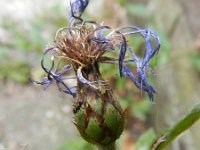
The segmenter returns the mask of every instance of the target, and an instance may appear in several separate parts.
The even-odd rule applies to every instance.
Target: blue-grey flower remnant
[[[113,143],[122,133],[124,125],[124,113],[113,95],[112,89],[107,81],[103,78],[99,69],[99,65],[102,63],[109,63],[118,64],[119,69],[119,73],[121,77],[125,76],[130,78],[137,88],[147,93],[150,100],[153,100],[153,97],[156,92],[152,86],[148,83],[147,78],[148,74],[151,70],[149,63],[153,56],[158,52],[160,45],[159,39],[154,32],[148,29],[143,29],[133,26],[120,27],[115,29],[102,23],[98,23],[93,21],[84,21],[81,17],[84,11],[89,4],[89,0],[71,0],[70,5],[71,9],[69,19],[69,26],[59,29],[55,36],[54,45],[45,49],[41,62],[42,69],[46,72],[47,76],[40,82],[36,81],[32,81],[32,82],[43,85],[45,90],[54,80],[57,85],[59,90],[73,96],[74,98],[74,104],[75,124],[83,138],[89,142],[99,145],[107,145]],[[144,40],[145,45],[143,57],[141,58],[135,55],[133,48],[129,44],[130,37],[135,35],[140,35]],[[111,57],[106,55],[108,53],[118,53],[118,58]],[[51,66],[47,67],[45,64],[45,60],[50,58]],[[136,68],[136,72],[135,75],[130,67],[132,63]],[[70,79],[75,79],[74,85],[68,82]]]

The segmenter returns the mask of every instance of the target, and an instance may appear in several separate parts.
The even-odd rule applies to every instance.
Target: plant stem
[[[151,150],[161,150],[163,149],[171,143],[176,137],[189,128],[197,121],[200,119],[200,104],[196,106],[195,106],[185,117],[178,122],[171,128],[169,129],[163,134],[159,137],[157,139],[154,143],[154,145]]]
[[[109,145],[98,145],[98,150],[116,150],[116,146],[115,142]]]

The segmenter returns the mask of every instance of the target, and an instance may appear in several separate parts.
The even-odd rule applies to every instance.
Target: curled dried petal
[[[82,68],[84,67],[79,67],[77,71],[77,77],[81,83],[86,84],[95,89],[97,89],[97,87],[93,84],[94,82],[89,81],[83,77],[82,72]]]

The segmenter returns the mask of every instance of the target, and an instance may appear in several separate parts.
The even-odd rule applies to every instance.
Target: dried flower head
[[[71,77],[74,78],[78,78],[78,80],[84,84],[88,85],[97,90],[99,88],[94,85],[98,82],[102,82],[104,84],[102,81],[90,81],[83,76],[83,71],[89,68],[95,64],[104,63],[116,63],[118,60],[119,70],[120,76],[126,76],[130,78],[136,86],[139,89],[146,92],[151,101],[153,99],[153,95],[156,93],[153,87],[148,83],[147,78],[149,71],[151,72],[151,67],[150,69],[149,63],[153,56],[158,52],[160,45],[159,39],[154,32],[149,29],[141,29],[137,27],[133,26],[122,27],[115,29],[105,25],[90,21],[84,21],[81,17],[82,14],[89,2],[89,0],[71,0],[71,13],[69,21],[70,25],[69,27],[63,28],[58,31],[55,38],[55,44],[45,50],[41,63],[43,70],[47,73],[47,77],[44,78],[42,82],[32,81],[38,84],[46,85],[45,89],[55,80],[59,90],[71,95],[74,97],[76,96],[75,88],[77,87],[76,85],[69,87],[64,81],[71,78],[64,78],[62,76],[73,69],[74,71],[75,77]],[[141,36],[144,40],[145,44],[144,55],[142,59],[136,56],[133,49],[129,44],[128,40],[128,36],[133,36],[137,34]],[[52,65],[49,70],[44,64],[44,60],[47,54],[52,53]],[[118,58],[114,58],[103,56],[108,52],[119,53]],[[132,70],[126,66],[133,63],[137,69],[137,74],[133,75]],[[64,61],[67,65],[62,67],[54,64],[55,58],[60,61]]]
[[[151,70],[149,63],[153,56],[158,52],[160,45],[159,39],[154,32],[148,29],[143,29],[133,26],[122,27],[115,29],[104,24],[91,21],[85,21],[80,17],[90,1],[88,0],[71,0],[70,7],[71,5],[71,10],[69,20],[69,26],[61,29],[56,33],[54,45],[45,49],[41,63],[43,69],[47,75],[41,82],[33,81],[32,82],[43,85],[45,85],[45,90],[54,80],[57,85],[59,90],[71,95],[75,98],[73,111],[75,115],[75,124],[83,138],[92,143],[99,145],[107,145],[113,143],[122,133],[124,126],[124,113],[119,104],[113,95],[112,89],[109,85],[108,81],[104,80],[99,70],[99,65],[102,63],[113,63],[118,64],[119,69],[119,73],[121,77],[125,76],[130,78],[136,86],[139,89],[147,93],[150,100],[153,100],[153,96],[156,92],[152,86],[148,82],[146,78]],[[140,35],[144,40],[145,46],[143,59],[136,56],[133,49],[129,43],[130,37],[135,35]],[[113,53],[118,53],[118,58],[105,56],[108,52]],[[128,64],[132,64],[136,67],[137,73],[134,75]],[[47,67],[45,64],[45,60],[51,57],[51,66]],[[76,79],[75,85],[69,85],[67,81],[69,79]],[[73,71],[74,76],[70,76]]]

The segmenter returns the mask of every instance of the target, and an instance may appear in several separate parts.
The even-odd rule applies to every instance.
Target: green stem
[[[196,106],[185,116],[185,117],[178,122],[171,128],[168,130],[163,134],[159,137],[157,139],[154,143],[152,150],[161,150],[165,148],[166,148],[166,146],[170,144],[176,137],[189,128],[197,121],[200,119],[200,104]]]
[[[114,143],[107,145],[98,145],[98,150],[116,150],[116,146],[115,141]]]

